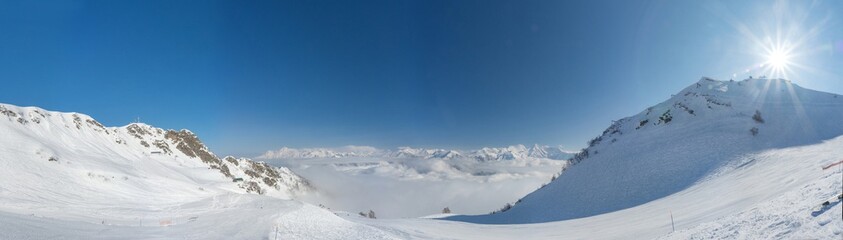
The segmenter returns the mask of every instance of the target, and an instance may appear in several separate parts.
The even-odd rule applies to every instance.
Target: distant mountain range
[[[255,158],[260,159],[301,159],[324,158],[371,157],[388,158],[452,159],[457,158],[468,158],[475,159],[479,161],[492,161],[522,159],[532,158],[543,159],[566,160],[572,157],[576,152],[564,150],[561,146],[543,146],[536,144],[529,148],[521,144],[500,148],[486,147],[474,150],[463,150],[424,148],[400,147],[394,150],[388,150],[367,146],[348,146],[336,148],[292,148],[284,147],[278,150],[273,151],[269,151]]]

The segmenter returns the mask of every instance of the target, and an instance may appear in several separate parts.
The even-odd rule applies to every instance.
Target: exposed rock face
[[[161,140],[155,140],[153,143],[156,147],[160,149],[166,154],[171,154],[172,152],[169,147],[169,146],[165,141]]]
[[[243,158],[238,159],[230,156],[220,159],[207,148],[196,135],[188,130],[168,130],[164,132],[164,141],[158,141],[154,144],[159,147],[166,154],[172,154],[171,150],[169,146],[174,145],[177,150],[188,157],[199,159],[213,169],[217,169],[220,173],[229,178],[242,178],[245,180],[237,185],[250,193],[265,194],[268,189],[281,190],[285,187],[292,192],[303,192],[313,189],[308,181],[286,168],[280,168],[271,166],[263,162],[257,162]],[[156,131],[145,131],[135,128],[135,132],[141,136],[151,134]]]
[[[142,139],[144,138],[140,136],[143,135],[150,135],[150,132],[149,132],[145,129],[141,127],[137,124],[131,124],[127,126],[126,125],[126,130],[127,130],[129,134],[137,138],[138,139]]]
[[[73,123],[74,123],[77,129],[81,129],[81,119],[78,114],[72,114],[73,119]]]
[[[177,132],[173,130],[167,130],[165,138],[169,140],[175,144],[177,149],[189,157],[197,157],[212,168],[217,169],[226,176],[230,178],[234,176],[230,172],[227,166],[224,165],[221,160],[208,151],[207,147],[191,132],[187,130],[182,130]]]
[[[178,151],[191,158],[197,158],[208,165],[211,169],[216,169],[225,176],[229,178],[242,178],[245,180],[237,185],[250,193],[265,194],[268,188],[279,190],[284,186],[292,192],[303,192],[313,189],[308,181],[286,168],[280,168],[271,166],[264,162],[257,162],[243,158],[238,159],[230,156],[226,157],[222,160],[212,153],[201,141],[195,134],[187,130],[176,131],[174,130],[167,130],[164,135],[166,142],[160,142],[163,147],[162,149],[165,153],[169,154],[168,142],[175,146]],[[150,130],[145,132],[149,134]]]
[[[287,188],[292,192],[303,192],[312,190],[312,187],[307,180],[296,175],[287,168],[280,168],[271,166],[264,162],[257,162],[244,158],[236,158],[228,156],[224,158],[224,166],[228,166],[236,172],[241,172],[246,176],[236,176],[244,178],[244,182],[240,184],[240,187],[246,189],[247,192],[252,192],[262,194],[266,191],[259,186],[263,185],[271,189],[279,190],[283,187]]]

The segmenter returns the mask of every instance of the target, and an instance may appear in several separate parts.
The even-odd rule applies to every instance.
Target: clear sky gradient
[[[389,148],[407,146],[462,148],[535,143],[580,148],[616,119],[631,115],[664,100],[704,76],[723,79],[762,75],[757,65],[766,61],[764,47],[758,40],[778,36],[794,44],[787,77],[804,87],[843,94],[843,2],[696,1],[387,1],[0,1],[0,102],[25,106],[39,106],[50,110],[84,112],[110,126],[122,126],[137,119],[159,127],[194,130],[216,153],[251,156],[279,147],[329,147],[353,144]]]

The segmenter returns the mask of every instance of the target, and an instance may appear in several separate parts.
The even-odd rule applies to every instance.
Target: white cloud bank
[[[561,170],[568,161],[533,158],[523,158],[508,160],[482,161],[472,158],[397,158],[396,157],[357,157],[293,159],[278,159],[266,160],[272,164],[289,167],[299,174],[309,179],[319,192],[303,196],[302,200],[318,205],[322,204],[335,210],[354,212],[373,210],[382,218],[417,217],[440,213],[443,208],[448,207],[455,213],[468,214],[488,213],[499,208],[508,202],[513,202],[546,183]]]

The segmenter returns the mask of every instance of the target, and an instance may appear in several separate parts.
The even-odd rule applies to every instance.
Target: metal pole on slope
[[[670,215],[672,228],[672,232],[675,232],[675,227],[674,220],[672,215],[672,211],[670,211]]]

